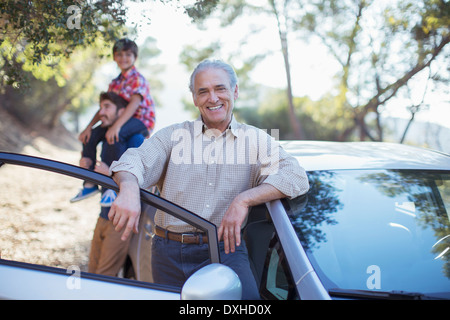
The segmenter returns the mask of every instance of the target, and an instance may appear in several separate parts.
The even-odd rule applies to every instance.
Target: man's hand
[[[97,161],[95,166],[94,171],[105,175],[109,175],[109,167],[106,163],[101,161]]]
[[[79,135],[78,139],[81,143],[86,144],[89,140],[91,135],[92,129],[89,125],[87,128],[82,131]]]
[[[235,251],[235,246],[239,246],[241,243],[241,228],[244,221],[248,214],[249,207],[254,206],[277,199],[285,197],[286,196],[272,185],[263,183],[257,187],[244,191],[235,198],[226,212],[218,229],[218,234],[219,242],[223,237],[225,254]]]
[[[107,143],[111,145],[119,141],[119,134],[121,127],[122,126],[118,125],[115,123],[109,128],[108,129],[105,135],[105,139],[107,140]]]
[[[86,157],[83,157],[80,159],[79,166],[83,168],[88,169],[90,168],[93,162],[90,158]]]
[[[224,243],[224,250],[227,255],[230,251],[235,253],[235,245],[238,246],[241,244],[241,227],[248,213],[248,206],[242,198],[238,196],[234,200],[231,204],[224,216],[218,230],[218,236],[219,240],[223,239]]]
[[[125,241],[130,236],[131,232],[138,233],[138,224],[141,211],[140,198],[140,192],[137,180],[132,174],[121,172],[114,173],[115,180],[121,189],[111,207],[109,212],[108,217],[115,227],[115,230],[119,232],[125,227],[125,229],[122,235],[121,240]]]

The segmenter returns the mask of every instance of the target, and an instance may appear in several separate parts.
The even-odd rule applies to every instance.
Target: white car
[[[284,199],[251,208],[244,232],[251,264],[263,299],[450,299],[450,156],[435,151],[388,143],[349,143],[302,141],[282,141],[284,149],[295,156],[307,171],[311,188],[307,194],[294,199]],[[64,269],[0,259],[0,298],[10,299],[240,299],[241,283],[232,270],[220,264],[216,227],[198,216],[142,189],[143,210],[141,234],[135,236],[131,259],[136,280],[103,276],[82,272],[75,274]],[[151,218],[155,208],[164,210],[209,233],[211,264],[191,276],[182,288],[172,287],[151,283],[148,246],[151,241]],[[0,153],[0,164],[33,167],[91,181],[117,190],[115,183],[108,177],[67,164],[18,154]]]

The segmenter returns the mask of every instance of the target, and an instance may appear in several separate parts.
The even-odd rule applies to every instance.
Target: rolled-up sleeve
[[[148,188],[158,184],[164,173],[167,161],[169,160],[170,154],[170,129],[158,131],[150,138],[145,140],[139,148],[130,148],[123,154],[119,160],[112,163],[110,167],[110,175],[120,171],[128,172],[132,174],[136,177],[141,188]]]
[[[121,157],[118,161],[114,161],[110,167],[110,176],[117,172],[127,172],[133,174],[137,179],[140,187],[142,187],[144,183],[143,172],[144,172],[142,162],[138,154],[137,149],[128,149]]]
[[[261,158],[260,183],[266,183],[271,185],[291,199],[306,193],[309,189],[309,184],[306,172],[297,159],[292,156],[283,149],[279,142],[272,139],[270,139],[267,155],[263,154]]]
[[[281,160],[280,163],[280,167],[277,173],[268,175],[264,181],[264,183],[268,183],[276,188],[285,195],[291,199],[306,193],[309,189],[309,184],[307,176],[305,170],[301,167],[296,159],[290,156]]]

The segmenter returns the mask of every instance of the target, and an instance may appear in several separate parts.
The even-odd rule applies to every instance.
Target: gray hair
[[[194,81],[197,74],[208,69],[221,69],[225,71],[228,75],[230,80],[230,87],[233,89],[238,83],[237,75],[236,74],[233,68],[228,64],[220,60],[203,60],[194,70],[190,78],[190,82],[189,87],[190,91],[194,94]]]

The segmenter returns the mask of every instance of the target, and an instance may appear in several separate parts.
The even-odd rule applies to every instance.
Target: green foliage
[[[107,44],[117,39],[121,35],[126,11],[123,5],[123,1],[112,1],[106,0],[96,1],[78,0],[80,1],[66,0],[53,1],[35,0],[31,1],[23,0],[9,0],[0,2],[0,24],[1,28],[0,39],[1,56],[0,61],[0,81],[4,84],[17,87],[24,84],[20,69],[10,67],[16,63],[22,64],[26,72],[30,72],[36,77],[45,81],[56,75],[57,85],[63,85],[64,81],[62,77],[63,67],[58,63],[63,59],[67,58],[77,49],[95,45],[101,39]]]
[[[383,3],[373,1],[312,1],[306,9],[306,14],[299,20],[298,27],[308,31],[306,38],[317,37],[325,44],[342,68],[337,76],[338,81],[337,90],[338,103],[334,109],[346,117],[351,116],[354,121],[349,121],[342,129],[341,139],[347,140],[352,138],[351,133],[358,129],[359,139],[383,140],[383,128],[380,124],[381,107],[394,97],[406,92],[405,88],[410,80],[425,69],[429,68],[437,58],[446,59],[443,49],[450,41],[450,2],[443,0],[400,0]]]
[[[97,101],[97,97],[98,93],[92,81],[95,70],[103,62],[94,48],[89,48],[85,50],[78,50],[73,53],[70,58],[62,58],[58,63],[61,69],[61,73],[56,76],[51,76],[47,78],[48,74],[44,74],[45,81],[42,76],[36,76],[36,72],[40,72],[42,69],[32,69],[27,71],[25,66],[18,64],[17,69],[23,68],[22,73],[28,77],[27,88],[16,88],[9,86],[4,87],[0,95],[1,107],[7,110],[19,120],[26,125],[30,127],[41,126],[48,128],[54,128],[59,122],[60,117],[67,109],[77,113],[81,113],[87,108]]]
[[[95,82],[95,73],[98,67],[104,63],[112,60],[110,55],[109,59],[104,59],[111,48],[104,49],[104,44],[100,41],[98,46],[94,45],[83,50],[78,49],[71,54],[70,58],[61,58],[58,64],[62,72],[60,77],[53,76],[45,80],[33,76],[35,70],[26,71],[23,73],[29,76],[28,89],[24,90],[19,88],[6,87],[0,97],[1,105],[22,122],[29,126],[42,125],[48,128],[55,127],[59,122],[61,115],[68,112],[69,120],[75,123],[76,128],[78,116],[98,103],[99,92],[107,90],[110,79],[106,79],[102,82]],[[151,81],[152,90],[162,85],[157,81],[157,74],[161,70],[161,66],[151,64],[152,58],[160,54],[153,39],[148,38],[139,49],[138,65],[139,71]],[[57,83],[61,77],[63,85]]]
[[[290,116],[285,90],[271,89],[266,91],[259,107],[243,107],[236,109],[235,113],[237,118],[244,122],[266,130],[270,133],[271,129],[279,129],[279,139],[284,140],[295,139],[289,118]],[[295,97],[294,102],[296,115],[304,125],[305,131],[307,134],[306,139],[311,140],[335,140],[338,133],[335,127],[327,125],[336,120],[333,113],[329,112],[330,108],[335,102],[333,97],[325,97],[318,101],[314,101],[306,97]]]
[[[99,90],[106,90],[108,83],[93,84],[94,72],[105,62],[105,57],[111,58],[111,50],[113,42],[130,33],[125,27],[126,0],[59,0],[55,1],[35,0],[5,0],[0,2],[0,107],[6,109],[27,125],[41,125],[52,128],[59,123],[61,115],[68,110],[75,120],[86,109],[97,103]],[[147,39],[146,44],[140,48],[140,58],[138,62],[140,70],[149,80],[153,89],[162,86],[155,75],[162,70],[161,66],[147,64],[148,58],[160,54],[152,39]],[[141,0],[130,0],[136,2]]]
[[[199,48],[194,45],[187,45],[181,53],[179,58],[181,63],[185,65],[188,70],[193,70],[199,62],[212,57],[219,51],[221,46],[219,41],[214,41],[207,47],[203,48]]]
[[[198,0],[200,1],[196,1],[193,5],[186,6],[186,11],[189,16],[195,21],[196,20],[201,20],[206,16],[211,14],[217,5],[219,1],[220,0]]]

